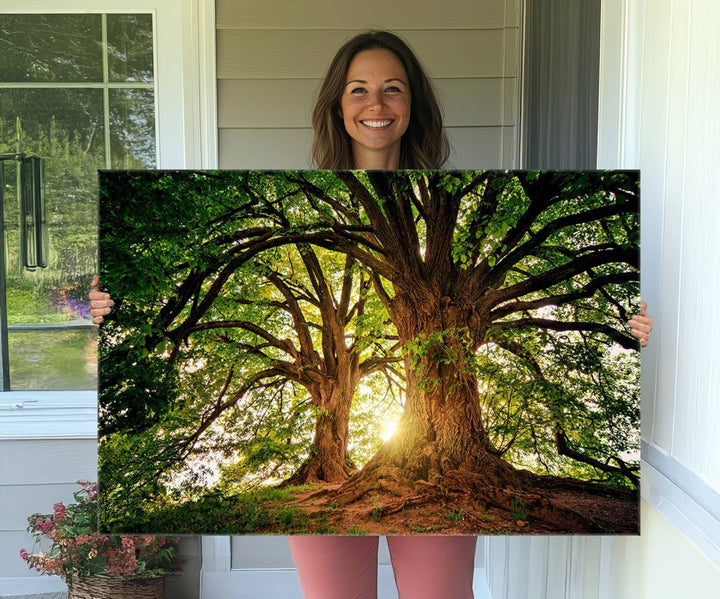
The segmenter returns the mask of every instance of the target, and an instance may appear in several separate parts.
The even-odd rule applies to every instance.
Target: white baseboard
[[[24,597],[31,597],[41,599],[66,599],[67,595],[67,587],[60,577],[56,576],[36,576],[32,577],[0,578],[0,599],[18,599]]]
[[[229,572],[214,572],[204,573],[202,577],[202,595],[198,589],[197,597],[204,599],[303,599],[297,574],[294,569],[249,569],[247,570],[233,570]],[[58,576],[48,577],[8,578],[0,579],[0,599],[66,599],[66,585]],[[380,565],[378,569],[378,599],[398,599],[392,571],[390,565]],[[492,599],[487,583],[484,568],[475,568],[473,588],[476,599]]]

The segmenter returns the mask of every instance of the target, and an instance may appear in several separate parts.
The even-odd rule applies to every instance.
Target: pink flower
[[[120,575],[129,575],[134,573],[137,566],[137,562],[134,551],[130,552],[124,549],[116,548],[110,548],[107,553],[108,565],[107,569],[109,574]]]
[[[54,505],[54,521],[59,522],[64,521],[66,516],[66,506],[61,502]]]
[[[35,527],[40,533],[46,534],[52,530],[53,526],[53,522],[50,520],[45,520],[39,517],[35,522]]]
[[[122,537],[121,542],[123,548],[128,549],[134,549],[135,547],[135,543],[132,537]]]
[[[135,538],[135,546],[140,549],[150,547],[153,542],[154,537],[150,535],[143,535]]]
[[[47,558],[44,562],[43,566],[45,571],[49,574],[63,574],[63,564],[61,558],[57,557],[58,558]]]
[[[163,562],[161,568],[170,571],[178,570],[172,556],[159,551],[166,541],[166,537],[155,537],[151,535],[140,535],[110,537],[92,532],[88,534],[77,534],[78,529],[86,531],[87,523],[96,508],[97,484],[86,481],[78,481],[82,488],[74,494],[77,502],[69,506],[61,502],[54,504],[52,515],[34,514],[28,518],[29,530],[37,541],[49,542],[49,548],[34,554],[25,549],[19,551],[20,556],[30,568],[44,574],[59,574],[65,576],[82,576],[90,572],[98,572],[128,576],[134,575],[138,568],[138,561],[156,557]]]

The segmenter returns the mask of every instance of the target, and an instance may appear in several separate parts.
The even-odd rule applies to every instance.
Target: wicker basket
[[[161,577],[142,579],[130,578],[118,576],[93,576],[84,578],[75,578],[68,586],[68,599],[163,599],[165,578]]]

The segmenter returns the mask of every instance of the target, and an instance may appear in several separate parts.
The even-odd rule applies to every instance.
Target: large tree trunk
[[[316,482],[335,483],[346,482],[357,469],[352,463],[347,452],[349,425],[349,417],[353,398],[358,381],[358,370],[354,362],[347,365],[341,364],[337,369],[337,378],[325,377],[321,384],[310,387],[314,405],[318,407],[313,443],[313,450],[310,456],[292,477],[282,484],[299,484]]]
[[[518,473],[491,451],[482,424],[478,385],[471,363],[475,345],[469,332],[469,323],[475,311],[463,309],[449,298],[441,297],[420,300],[397,295],[393,301],[393,319],[403,343],[408,349],[405,360],[407,390],[405,408],[395,434],[366,465],[358,476],[340,491],[348,501],[376,487],[416,490],[418,485],[442,485],[445,476],[451,473],[465,472],[480,476],[490,485],[517,487],[520,483]]]

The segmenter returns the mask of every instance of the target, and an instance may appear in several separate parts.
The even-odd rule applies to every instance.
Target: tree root
[[[422,493],[413,496],[407,497],[401,500],[387,505],[383,505],[382,510],[383,517],[384,516],[399,512],[410,507],[425,505],[434,498],[432,493]]]
[[[542,532],[573,533],[605,533],[614,532],[637,533],[639,516],[636,493],[613,489],[594,483],[572,479],[537,475],[528,471],[516,469],[497,456],[487,451],[479,451],[461,464],[454,466],[432,451],[437,447],[432,443],[427,443],[409,456],[391,445],[385,446],[365,468],[328,495],[341,506],[347,506],[372,493],[383,495],[386,504],[380,506],[383,516],[432,502],[454,502],[461,498],[471,498],[473,503],[486,506],[501,517],[502,521],[536,523]],[[370,515],[377,516],[378,505],[374,507]]]
[[[382,493],[396,498],[370,510],[369,515],[376,516],[379,508],[384,517],[409,508],[446,501],[450,502],[459,497],[470,497],[475,506],[486,506],[494,512],[504,514],[505,521],[537,523],[542,531],[562,533],[636,533],[639,513],[633,503],[631,494],[613,492],[605,493],[614,510],[620,510],[625,517],[617,522],[611,511],[607,514],[597,497],[603,488],[593,484],[591,496],[586,495],[587,485],[581,481],[531,476],[519,471],[509,488],[487,483],[489,476],[461,468],[446,472],[439,482],[423,480],[410,480],[396,467],[375,467],[373,472],[354,478],[340,487],[332,498],[344,507],[355,502],[372,492]],[[478,508],[478,513],[486,511]]]

